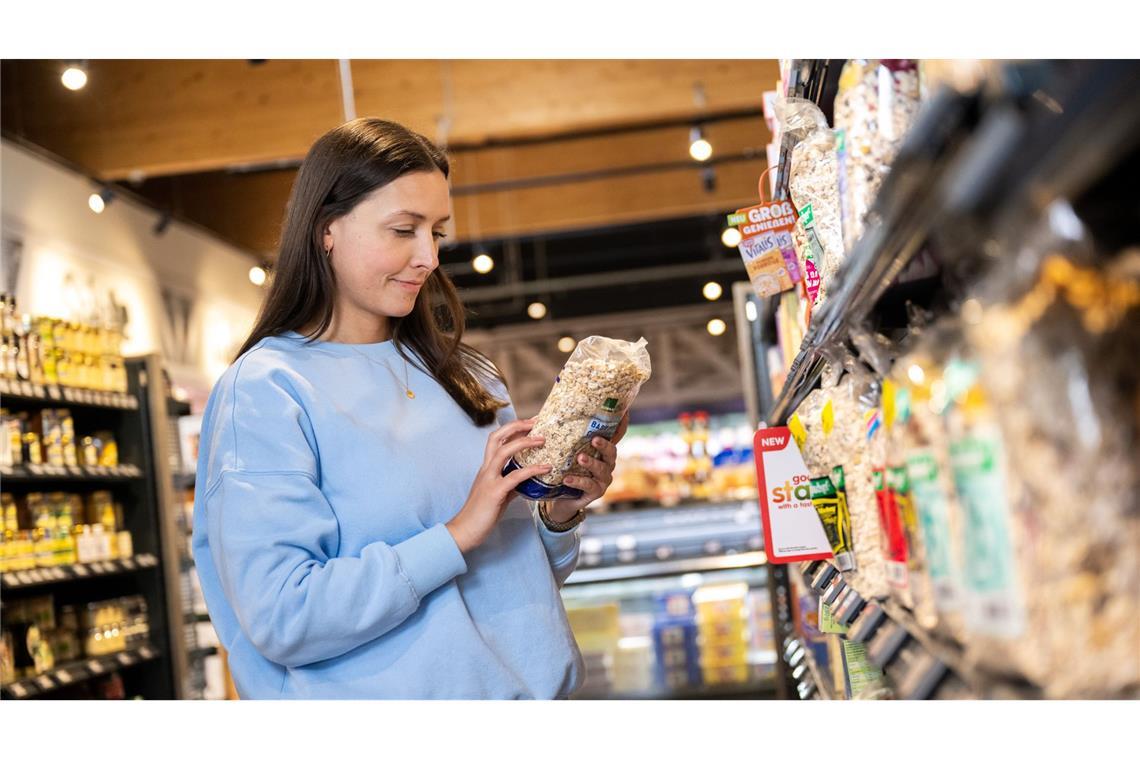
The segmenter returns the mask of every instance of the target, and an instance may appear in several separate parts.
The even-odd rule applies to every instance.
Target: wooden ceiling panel
[[[109,180],[124,179],[137,170],[149,176],[184,173],[302,156],[314,139],[341,121],[342,108],[336,62],[312,60],[273,60],[256,66],[242,60],[98,60],[89,62],[89,85],[79,92],[68,92],[58,82],[58,65],[44,61],[6,61],[3,66],[13,68],[4,97],[17,100],[4,119],[16,132]]]
[[[4,61],[3,128],[43,146],[109,180],[125,179],[134,171],[153,176],[210,171],[236,166],[300,160],[317,136],[341,122],[343,113],[337,61],[330,60],[271,60],[255,66],[244,60],[96,60],[89,62],[89,83],[81,92],[68,92],[59,83],[60,61]],[[459,146],[617,126],[641,124],[759,107],[762,91],[774,86],[778,66],[770,60],[355,60],[352,69],[357,113],[398,120],[438,140],[445,123],[448,143]],[[695,83],[702,86],[706,101],[700,106],[693,97]]]

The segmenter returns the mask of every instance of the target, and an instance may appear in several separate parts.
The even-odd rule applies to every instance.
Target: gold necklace
[[[404,362],[405,372],[405,380],[404,384],[406,397],[411,400],[415,400],[415,394],[410,387],[409,369],[407,359],[400,355]],[[398,376],[387,363],[380,362],[348,344],[358,354],[372,363],[383,366],[389,370],[398,384],[399,381]]]

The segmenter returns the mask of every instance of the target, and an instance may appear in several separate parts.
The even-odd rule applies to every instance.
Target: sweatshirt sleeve
[[[538,531],[546,552],[558,587],[561,588],[565,581],[577,566],[580,548],[580,532],[577,527],[569,531],[561,532],[554,532],[548,529],[542,521],[535,504],[532,510]]]
[[[359,556],[339,557],[339,526],[334,512],[318,486],[318,468],[304,409],[287,386],[268,381],[238,383],[235,377],[229,402],[221,404],[210,456],[218,466],[204,498],[208,543],[223,590],[246,636],[266,659],[288,667],[297,667],[339,656],[394,629],[416,610],[425,596],[467,569],[466,562],[444,524],[438,524],[393,545],[377,541],[365,547]]]

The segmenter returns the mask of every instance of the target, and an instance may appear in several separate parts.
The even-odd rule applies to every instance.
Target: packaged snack
[[[589,444],[594,437],[612,438],[624,414],[628,411],[641,387],[651,376],[650,358],[644,338],[635,343],[592,335],[580,342],[567,361],[537,417],[531,435],[545,437],[543,447],[525,450],[508,462],[503,474],[525,466],[548,464],[554,468],[551,473],[525,481],[516,490],[532,499],[579,498],[581,491],[562,484],[565,475],[581,475],[586,472],[576,461],[581,452],[597,458],[596,449]]]
[[[916,117],[920,104],[917,66],[915,61],[902,59],[884,60],[851,59],[844,66],[835,103],[835,124],[839,137],[839,151],[844,246],[850,251],[862,234],[865,218],[909,128]]]
[[[977,369],[974,383],[956,405],[968,413],[981,404],[1002,413],[985,428],[978,422],[967,430],[982,441],[956,454],[967,457],[965,476],[986,471],[987,453],[1001,464],[1001,479],[982,480],[992,493],[1000,490],[1009,512],[1008,529],[1013,555],[997,568],[1022,581],[1024,625],[987,631],[971,642],[970,653],[986,666],[1011,668],[1042,685],[1048,698],[1069,698],[1135,694],[1140,685],[1140,600],[1135,591],[1140,580],[1140,516],[1135,495],[1140,484],[1136,452],[1140,436],[1138,405],[1140,332],[1136,315],[1140,302],[1140,251],[1095,256],[1071,209],[1056,203],[1039,235],[1020,235],[1006,245],[1021,265],[980,284],[965,335]]]
[[[738,248],[754,290],[760,297],[772,296],[791,289],[801,278],[792,239],[792,232],[796,223],[796,214],[789,201],[773,201],[738,210],[729,217],[729,223],[737,226],[743,238]]]
[[[822,260],[815,263],[825,292],[845,256],[842,229],[838,156],[835,136],[820,108],[810,101],[798,98],[789,98],[777,105],[784,131],[796,141],[791,153],[788,186],[789,193],[795,207],[802,213],[810,206],[811,212],[805,228],[813,230],[823,252]]]

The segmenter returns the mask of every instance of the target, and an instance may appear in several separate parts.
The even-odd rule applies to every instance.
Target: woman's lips
[[[419,282],[412,282],[395,279],[394,278],[393,282],[400,286],[409,290],[416,291],[422,287],[423,283]]]

